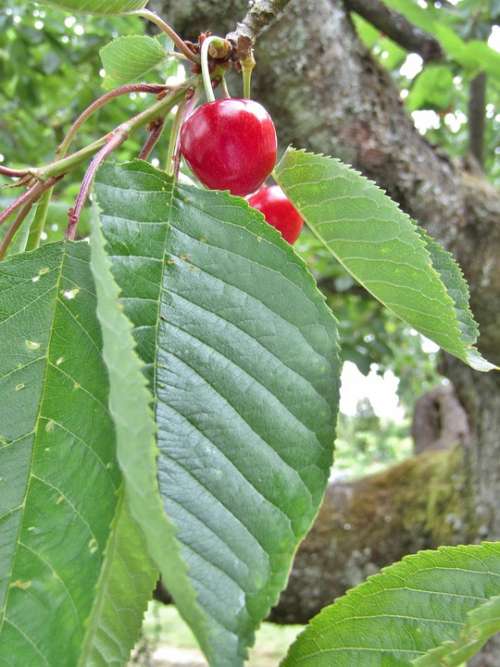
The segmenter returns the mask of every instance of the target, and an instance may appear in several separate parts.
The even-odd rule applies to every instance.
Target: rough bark
[[[487,76],[485,72],[482,72],[470,81],[469,92],[468,117],[469,137],[469,151],[481,169],[484,167],[484,139],[486,119],[486,100]]]
[[[465,172],[445,154],[422,138],[415,129],[387,72],[377,65],[357,38],[346,7],[340,0],[291,0],[282,16],[260,36],[256,48],[255,95],[268,107],[276,121],[281,145],[292,144],[340,157],[376,181],[411,215],[456,255],[471,286],[471,305],[481,327],[480,349],[492,361],[500,363],[500,227],[500,197],[484,179]],[[471,483],[477,537],[500,538],[500,512],[497,507],[500,490],[500,375],[482,375],[467,368],[459,361],[445,356],[442,371],[450,378],[467,413],[470,433],[465,455],[464,476]],[[202,29],[210,29],[220,34],[230,31],[245,13],[246,0],[185,0],[181,3],[171,0],[156,0],[156,8],[165,14],[186,37],[195,35]],[[297,584],[299,568],[305,578],[308,569],[300,567],[300,556],[291,577],[289,592]],[[335,566],[332,576],[342,578],[342,572]],[[339,541],[329,546],[335,550],[343,548]],[[303,586],[306,591],[309,585],[306,577]]]

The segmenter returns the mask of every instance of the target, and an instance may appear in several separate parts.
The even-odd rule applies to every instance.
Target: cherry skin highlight
[[[228,190],[235,195],[244,196],[256,191],[270,174],[275,165],[277,152],[277,140],[274,124],[268,112],[257,102],[247,99],[220,99],[200,106],[183,124],[180,136],[181,153],[199,180],[210,189]]]
[[[292,244],[296,241],[299,236],[303,226],[303,220],[299,213],[278,185],[274,185],[269,187],[264,187],[247,199],[250,205],[262,212],[267,222],[280,231],[285,240]]]

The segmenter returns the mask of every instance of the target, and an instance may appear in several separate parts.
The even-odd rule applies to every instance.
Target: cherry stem
[[[52,189],[53,185],[70,171],[79,165],[87,158],[95,154],[102,149],[100,158],[101,162],[116,146],[113,137],[118,132],[128,134],[142,127],[160,114],[166,114],[177,103],[182,99],[188,89],[195,83],[196,79],[192,79],[185,82],[180,86],[148,108],[121,125],[112,135],[108,134],[88,145],[82,149],[66,157],[57,160],[39,169],[31,168],[25,171],[25,177],[30,176],[31,180],[36,179],[35,183],[29,186],[27,190],[8,206],[0,215],[0,225],[4,223],[17,209],[33,203],[45,192]],[[45,217],[42,223],[45,224]]]
[[[44,191],[50,189],[60,177],[52,177],[45,181],[39,181],[37,182],[29,188],[9,205],[0,215],[0,225],[2,224],[18,209],[37,200]]]
[[[160,84],[151,84],[139,83],[137,84],[130,84],[119,87],[101,96],[89,105],[74,122],[68,132],[65,138],[57,150],[57,155],[61,157],[65,156],[80,127],[98,110],[117,97],[137,92],[141,92],[153,94],[160,94],[168,91],[168,86]]]
[[[198,94],[198,89],[195,89],[190,97],[185,99],[180,103],[174,118],[171,130],[165,169],[167,174],[177,180],[180,168],[181,155],[180,154],[180,130],[185,118],[189,116],[197,102]]]
[[[86,202],[97,171],[101,165],[109,155],[127,139],[129,134],[127,123],[114,130],[107,142],[96,154],[93,158],[84,176],[74,207],[69,210],[68,215],[69,223],[66,232],[66,239],[71,240],[75,240],[78,223],[84,206]]]
[[[8,248],[16,233],[19,228],[29,213],[32,207],[32,203],[29,203],[21,209],[16,218],[5,234],[0,245],[0,261],[4,258]]]
[[[120,126],[101,140],[104,144],[94,156],[83,178],[81,188],[73,208],[68,211],[68,227],[66,231],[66,238],[72,242],[75,238],[79,220],[97,171],[106,158],[127,139],[130,133],[155,118],[158,113],[167,114],[174,105],[181,100],[191,82],[189,81],[184,84],[185,88],[180,88],[171,95],[160,100],[155,104]]]
[[[74,153],[68,156],[55,161],[42,168],[33,171],[33,175],[39,178],[49,176],[55,176],[66,173],[77,166],[87,158],[93,156],[100,149],[107,144],[110,134],[108,133],[97,140]],[[196,78],[188,80],[178,87],[172,90],[170,94],[163,97],[150,107],[133,117],[122,125],[128,125],[130,132],[138,129],[142,127],[159,115],[164,115],[183,97],[188,89],[195,84]]]
[[[149,133],[148,137],[139,154],[139,159],[147,160],[158,141],[163,131],[164,127],[164,118],[158,118],[151,122],[149,128]]]
[[[219,37],[215,36],[211,36],[204,39],[201,49],[201,63],[202,75],[205,92],[208,102],[213,102],[215,101],[208,60],[210,45],[215,42],[219,42],[220,43],[224,41]]]
[[[242,70],[243,84],[243,95],[245,99],[250,99],[251,95],[251,84],[252,74],[256,64],[252,49],[248,54],[244,59],[240,60]]]
[[[8,177],[17,178],[21,178],[30,174],[29,170],[21,170],[13,169],[0,165],[0,174]]]
[[[199,63],[199,59],[197,55],[193,53],[180,36],[176,33],[174,29],[159,16],[150,10],[144,9],[140,9],[128,13],[128,15],[135,15],[149,20],[162,30],[172,41],[176,45],[180,52],[186,56],[191,61],[195,63]]]
[[[80,128],[94,113],[117,97],[136,92],[142,92],[154,94],[160,94],[165,92],[169,89],[166,85],[158,84],[159,85],[139,83],[140,84],[130,84],[119,87],[101,96],[89,105],[74,122],[70,128],[63,141],[56,151],[56,156],[61,157],[65,157],[71,144]],[[28,239],[27,246],[28,250],[36,249],[39,246],[41,235],[45,227],[49,205],[52,198],[53,188],[44,193],[37,207]]]
[[[225,97],[225,98],[230,99],[231,97],[231,95],[229,91],[225,77],[223,77],[221,81],[222,90]]]

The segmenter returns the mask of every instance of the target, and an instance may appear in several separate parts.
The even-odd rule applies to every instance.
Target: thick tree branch
[[[419,54],[426,61],[433,61],[442,59],[444,55],[440,44],[434,37],[411,24],[404,16],[390,9],[380,0],[346,0],[347,7],[361,16],[405,49]]]

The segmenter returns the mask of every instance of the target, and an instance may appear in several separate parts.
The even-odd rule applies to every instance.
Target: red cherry
[[[266,221],[280,231],[285,240],[292,244],[297,240],[303,226],[303,220],[299,213],[278,185],[267,187],[263,187],[248,199],[249,204],[263,213]]]
[[[248,99],[221,99],[200,106],[183,124],[180,137],[180,145],[182,154],[195,174],[203,184],[212,189],[228,190],[233,194],[243,196],[256,191],[270,174],[276,162],[277,142],[275,127],[269,113],[258,103]]]

